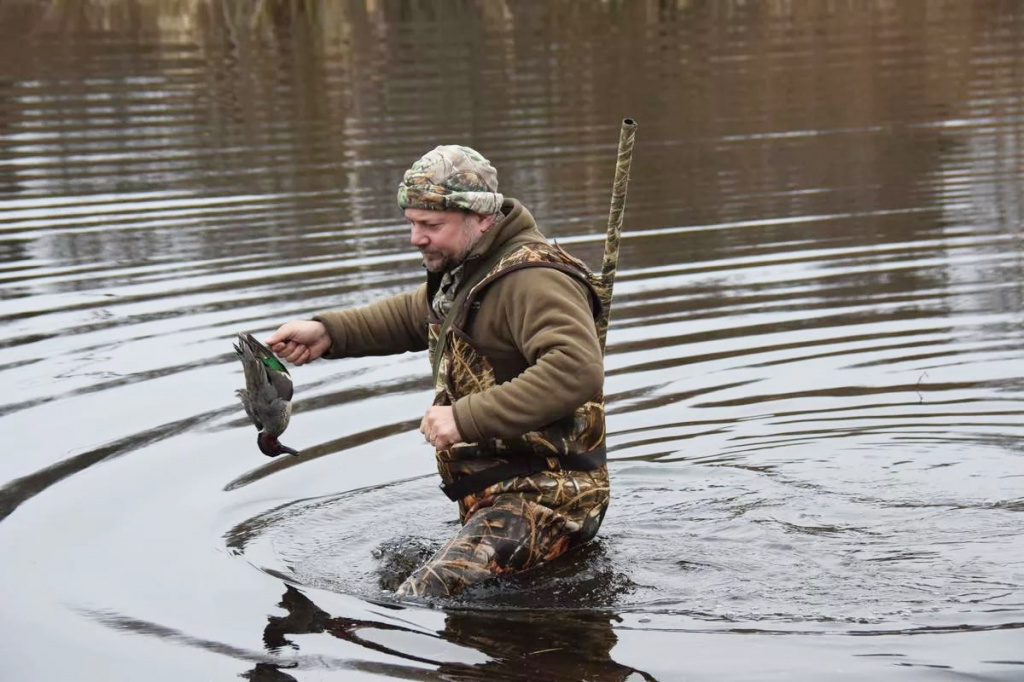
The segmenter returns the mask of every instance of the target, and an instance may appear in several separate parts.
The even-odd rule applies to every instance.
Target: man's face
[[[423,265],[429,272],[443,272],[461,263],[475,244],[493,223],[495,216],[486,216],[455,210],[442,211],[408,208],[403,212],[411,227],[411,243],[420,250],[423,257]]]

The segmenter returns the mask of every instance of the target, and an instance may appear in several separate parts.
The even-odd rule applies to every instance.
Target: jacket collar
[[[539,231],[531,213],[516,199],[506,198],[502,205],[502,214],[481,237],[471,250],[464,262],[466,267],[465,277],[469,277],[491,253],[515,242],[525,243],[544,241],[544,237]]]

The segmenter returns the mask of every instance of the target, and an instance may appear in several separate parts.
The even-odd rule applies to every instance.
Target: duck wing
[[[239,333],[234,349],[242,364],[246,387],[236,392],[246,412],[258,429],[262,430],[268,426],[279,435],[287,425],[290,414],[290,401],[293,395],[293,385],[289,374],[283,363],[265,346],[248,333]]]

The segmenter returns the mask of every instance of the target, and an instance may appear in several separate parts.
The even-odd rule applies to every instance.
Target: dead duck
[[[238,342],[233,347],[243,366],[246,388],[235,391],[245,410],[259,431],[257,442],[261,452],[270,457],[284,454],[299,455],[297,451],[282,444],[278,439],[288,426],[291,413],[291,401],[293,394],[293,384],[287,369],[271,350],[247,333],[238,333]]]

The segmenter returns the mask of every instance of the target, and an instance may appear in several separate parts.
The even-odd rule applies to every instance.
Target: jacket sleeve
[[[331,347],[324,357],[333,358],[397,354],[409,351],[419,351],[427,348],[427,317],[426,284],[414,290],[385,298],[368,305],[344,310],[320,312],[312,317],[326,326],[331,340]]]
[[[569,414],[602,390],[604,377],[603,360],[587,290],[582,284],[563,272],[547,267],[532,267],[507,274],[495,282],[485,296],[483,305],[499,305],[509,337],[528,365],[523,372],[509,381],[459,399],[454,406],[454,415],[460,434],[467,443],[487,438],[511,438],[539,428]]]

